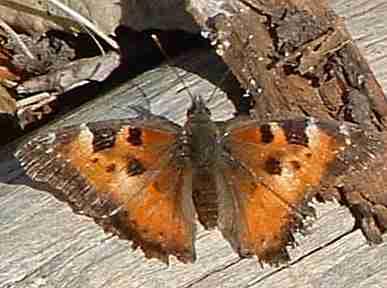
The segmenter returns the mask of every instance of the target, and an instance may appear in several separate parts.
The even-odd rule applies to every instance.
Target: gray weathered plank
[[[15,147],[8,145],[0,154],[0,288],[11,287],[203,287],[387,287],[387,268],[383,267],[387,260],[387,244],[369,247],[359,231],[349,233],[353,224],[353,220],[346,209],[334,204],[318,205],[318,218],[310,230],[311,234],[304,237],[297,235],[299,246],[290,250],[292,261],[288,267],[259,267],[254,260],[239,260],[217,231],[199,231],[197,243],[198,261],[194,264],[186,265],[174,262],[168,267],[155,260],[145,260],[140,251],[132,251],[127,242],[109,238],[89,219],[73,214],[67,206],[46,193],[23,185],[27,180],[22,176],[15,160],[9,156]],[[51,127],[108,118],[127,117],[131,110],[127,108],[134,101],[144,100],[141,88],[147,96],[154,112],[182,123],[189,100],[172,70],[163,67],[135,78],[136,86],[130,83],[101,98],[56,122]],[[348,26],[356,42],[365,54],[382,86],[387,88],[387,73],[383,70],[387,63],[387,2],[383,0],[331,0],[334,7],[339,14],[347,17]],[[233,107],[220,95],[210,101],[210,107],[218,120],[229,114]],[[213,89],[213,85],[197,85],[197,81],[206,81],[194,75],[188,75],[186,79],[193,93],[207,94]],[[201,57],[195,56],[195,63],[204,69],[209,66],[200,61]]]

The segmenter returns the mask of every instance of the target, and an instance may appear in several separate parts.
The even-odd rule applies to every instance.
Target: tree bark
[[[335,14],[325,1],[305,1],[295,0],[287,1],[273,0],[267,1],[243,0],[241,1],[227,1],[215,16],[210,16],[208,12],[202,9],[192,9],[195,18],[205,31],[220,55],[244,88],[253,96],[255,103],[254,107],[256,116],[262,120],[282,119],[297,116],[315,116],[322,119],[329,118],[348,121],[362,125],[382,129],[386,126],[387,105],[383,91],[377,82],[366,61],[357,48],[346,28],[343,19]],[[240,99],[236,97],[234,102],[239,103]],[[198,7],[203,3],[195,1]]]

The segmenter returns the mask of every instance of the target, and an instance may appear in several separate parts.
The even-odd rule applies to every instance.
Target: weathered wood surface
[[[127,242],[108,237],[90,220],[72,213],[68,207],[47,193],[30,188],[17,163],[11,156],[15,145],[11,145],[0,151],[0,288],[11,287],[205,287],[387,287],[387,244],[369,247],[359,231],[350,232],[354,221],[346,209],[334,204],[318,205],[316,221],[310,229],[311,234],[306,236],[297,235],[298,246],[290,251],[292,262],[286,267],[260,267],[255,260],[239,260],[216,230],[211,232],[200,230],[197,241],[198,260],[195,264],[187,265],[174,262],[168,267],[155,260],[146,260],[140,251],[132,251]],[[148,96],[153,112],[183,122],[185,112],[190,100],[181,88],[181,83],[169,69],[160,68],[135,78],[137,86],[130,83],[63,118],[50,127],[110,118],[127,117],[130,111],[127,107],[135,101],[144,102],[143,92]],[[387,74],[385,70],[387,63],[387,2],[383,0],[331,0],[332,4],[338,14],[346,17],[348,26],[357,44],[365,55],[385,92],[387,85]],[[211,100],[210,105],[216,119],[231,115],[232,106],[220,95]],[[209,83],[199,84],[200,78],[190,75],[186,78],[193,93],[207,93],[214,88]],[[187,70],[194,71],[208,67],[208,58],[195,56],[196,61],[185,60],[198,66]]]

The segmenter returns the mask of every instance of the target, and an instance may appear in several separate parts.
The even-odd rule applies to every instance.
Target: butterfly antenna
[[[204,104],[208,105],[212,99],[214,99],[216,93],[221,86],[225,81],[229,75],[231,71],[228,67],[227,70],[224,74],[221,79],[216,86],[206,101],[206,103]]]
[[[168,66],[173,72],[176,76],[177,78],[182,84],[187,92],[187,93],[191,99],[192,102],[196,101],[195,100],[195,98],[189,89],[187,84],[181,75],[179,75],[178,70],[173,67],[173,66],[169,64],[172,63],[171,59],[170,58],[163,48],[161,43],[158,38],[157,35],[153,34],[151,36],[153,40],[156,44],[165,58],[166,58]]]

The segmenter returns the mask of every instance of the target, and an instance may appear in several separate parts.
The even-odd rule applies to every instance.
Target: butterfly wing
[[[301,119],[270,123],[261,125],[254,121],[240,122],[236,121],[228,124],[223,141],[224,151],[223,160],[220,164],[220,172],[218,182],[221,186],[219,190],[220,199],[219,216],[219,225],[224,235],[228,239],[235,250],[242,256],[256,255],[260,261],[273,263],[288,260],[286,246],[295,242],[291,234],[296,230],[302,228],[302,219],[313,212],[306,204],[315,194],[316,190],[325,178],[328,170],[351,145],[351,131],[330,123],[318,123],[314,120]]]
[[[156,257],[168,263],[168,255],[175,255],[181,262],[194,261],[195,254],[193,244],[194,227],[193,223],[194,215],[191,196],[191,168],[177,159],[176,143],[180,127],[165,119],[156,117],[151,120],[140,118],[125,120],[102,121],[79,126],[67,127],[45,135],[36,137],[19,149],[16,155],[27,174],[34,180],[47,183],[59,192],[59,198],[69,203],[76,212],[90,216],[106,230],[116,234],[121,238],[132,240],[134,247],[140,246],[147,257]]]

